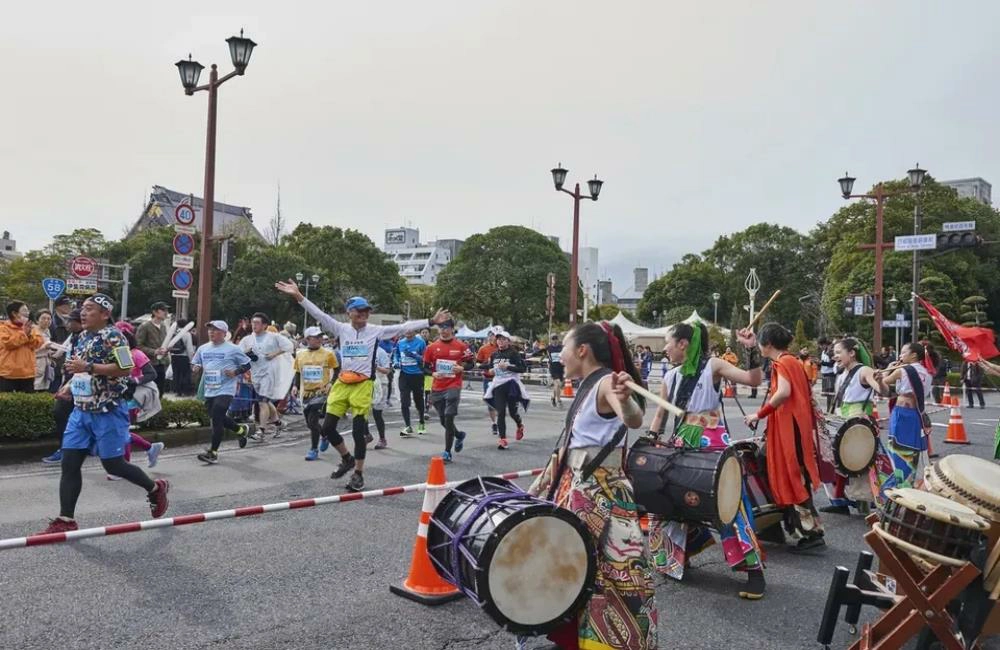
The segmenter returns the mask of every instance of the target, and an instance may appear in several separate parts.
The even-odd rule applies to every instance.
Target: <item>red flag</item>
[[[930,316],[934,324],[950,348],[961,353],[964,360],[972,362],[984,358],[990,358],[1000,355],[995,343],[995,334],[991,329],[982,327],[962,327],[946,318],[941,312],[917,294],[917,299]]]

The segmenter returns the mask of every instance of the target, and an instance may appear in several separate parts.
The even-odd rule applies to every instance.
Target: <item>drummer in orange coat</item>
[[[785,523],[789,533],[800,537],[797,548],[801,550],[825,545],[822,526],[811,495],[820,484],[814,439],[814,414],[809,383],[800,361],[787,351],[794,336],[778,323],[768,323],[762,327],[758,339],[762,355],[772,360],[772,376],[775,380],[770,382],[768,399],[758,413],[745,416],[746,424],[754,428],[759,421],[767,417],[767,472],[773,493],[775,504],[786,509]]]

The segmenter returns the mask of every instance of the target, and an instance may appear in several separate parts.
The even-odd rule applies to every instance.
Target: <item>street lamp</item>
[[[572,249],[571,259],[569,321],[572,326],[577,320],[577,313],[579,237],[579,208],[581,199],[589,199],[597,202],[603,183],[597,176],[587,182],[590,196],[581,195],[580,184],[576,182],[574,191],[570,192],[563,187],[565,182],[568,171],[560,164],[551,170],[555,190],[565,192],[574,198],[574,205]]]
[[[655,309],[651,311],[654,317],[654,321],[657,325],[658,328],[660,326],[658,316],[658,311],[659,310]]]
[[[405,300],[404,303],[406,310],[406,320],[408,321],[410,320],[410,316],[411,304],[409,300]]]
[[[749,313],[749,322],[753,323],[754,317],[754,305],[755,297],[761,286],[761,284],[755,268],[751,268],[749,273],[745,281],[745,288],[748,293],[750,302],[749,305],[745,306]]]
[[[296,272],[295,277],[298,283],[302,283],[304,279],[305,298],[309,299],[309,292],[310,288],[316,288],[321,277],[317,274],[313,274],[309,277],[301,272]],[[303,335],[307,325],[308,314],[304,312],[303,319]]]
[[[920,168],[919,164],[907,172],[910,185],[909,188],[891,192],[887,191],[881,182],[876,185],[874,192],[856,195],[852,194],[855,178],[846,173],[838,181],[844,199],[858,198],[874,200],[876,207],[876,239],[874,244],[863,244],[860,248],[875,248],[875,276],[874,299],[873,348],[879,351],[882,341],[883,299],[883,285],[884,279],[883,258],[885,249],[894,247],[894,243],[883,243],[884,223],[884,202],[890,197],[920,191],[926,171]],[[918,251],[913,251],[913,292],[916,293],[919,270]],[[915,208],[914,234],[919,234],[919,210]],[[914,328],[913,339],[916,340],[916,300],[913,308]]]
[[[714,303],[714,312],[713,323],[717,325],[718,323],[718,302],[721,297],[721,293],[715,292],[711,295]]]
[[[248,64],[253,50],[257,44],[244,36],[241,29],[240,35],[227,38],[234,70],[220,79],[216,64],[212,64],[208,84],[199,86],[198,81],[204,66],[190,58],[176,62],[185,94],[190,96],[199,91],[207,91],[209,95],[205,163],[203,208],[199,266],[197,318],[198,326],[203,329],[206,337],[201,340],[207,340],[207,324],[210,319],[211,311],[213,260],[213,233],[216,135],[217,127],[217,92],[220,85],[235,76],[243,75]]]

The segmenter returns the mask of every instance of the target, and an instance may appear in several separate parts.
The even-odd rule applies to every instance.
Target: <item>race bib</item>
[[[550,355],[550,363],[561,363],[561,352],[551,352]]]
[[[222,372],[219,370],[206,370],[204,374],[205,387],[208,389],[218,389],[222,384]]]
[[[456,362],[451,360],[439,359],[436,363],[436,371],[442,373],[453,373],[455,368]]]
[[[313,383],[321,382],[323,379],[323,366],[314,365],[303,366],[302,373],[303,381]]]
[[[351,342],[342,344],[342,355],[346,358],[363,358],[369,356],[369,352],[368,345],[362,342]]]
[[[404,367],[414,367],[418,365],[417,359],[414,358],[407,355],[403,355],[400,360],[401,366]]]
[[[500,364],[503,360],[495,360],[493,366],[493,368],[495,377],[508,377],[514,374],[511,370],[501,368]]]
[[[93,377],[88,373],[76,373],[71,380],[70,387],[75,403],[88,403],[94,401]]]

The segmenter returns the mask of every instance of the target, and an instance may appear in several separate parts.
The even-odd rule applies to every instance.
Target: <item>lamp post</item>
[[[571,326],[577,322],[578,267],[579,245],[579,208],[581,199],[597,200],[603,184],[596,176],[587,182],[590,196],[581,195],[580,184],[576,183],[572,192],[563,187],[568,170],[562,168],[560,164],[551,170],[555,189],[566,193],[573,197],[574,205],[572,247],[571,256],[569,322]]]
[[[714,306],[714,312],[713,323],[718,326],[718,302],[721,297],[721,294],[715,291],[712,295]]]
[[[754,305],[755,297],[761,286],[760,281],[755,268],[751,268],[749,273],[745,281],[745,287],[749,295],[750,304],[744,307],[749,311],[749,322],[753,322],[754,316]]]
[[[304,279],[305,298],[309,299],[309,292],[310,288],[316,288],[321,277],[317,274],[313,274],[309,277],[301,272],[295,274],[296,281],[302,284]],[[303,321],[303,335],[307,325],[308,314],[304,310]]]
[[[874,192],[856,195],[852,194],[853,186],[856,179],[846,172],[838,181],[844,199],[860,198],[874,200],[876,207],[876,239],[873,245],[862,244],[861,248],[874,248],[875,256],[874,316],[872,345],[875,350],[880,350],[882,339],[883,302],[883,292],[884,272],[883,265],[884,249],[894,247],[892,243],[883,243],[885,201],[890,197],[919,191],[926,171],[918,166],[908,171],[910,188],[891,192],[887,191],[881,182],[876,185]],[[917,257],[914,251],[914,287],[917,282]],[[918,219],[915,212],[915,230],[919,229]],[[914,317],[917,309],[914,305]]]
[[[216,63],[212,64],[208,84],[199,86],[198,81],[204,66],[190,58],[176,62],[185,94],[190,96],[199,91],[207,91],[209,95],[204,178],[204,188],[198,286],[197,323],[204,336],[203,340],[207,340],[207,327],[211,314],[213,262],[213,234],[217,100],[218,86],[236,76],[243,76],[256,43],[244,37],[242,29],[239,36],[227,38],[234,70],[219,79]]]
[[[660,327],[660,323],[658,317],[658,311],[659,310],[655,309],[651,311],[654,317],[654,323],[655,321],[657,327]]]
[[[409,300],[405,300],[404,303],[406,311],[406,320],[409,321],[410,319],[411,308],[411,304]]]

